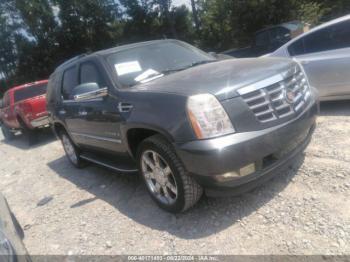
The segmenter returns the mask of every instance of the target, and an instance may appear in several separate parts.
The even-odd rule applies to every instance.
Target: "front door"
[[[104,97],[78,102],[71,102],[75,104],[74,113],[77,117],[78,121],[72,126],[71,135],[80,143],[89,148],[104,151],[111,151],[121,153],[126,151],[121,140],[120,125],[123,119],[118,110],[118,98],[109,95]],[[97,83],[100,88],[114,88],[107,84],[105,77],[101,74],[101,70],[96,61],[92,60],[90,61],[86,61],[80,64],[78,72],[79,76],[79,84],[90,83]]]

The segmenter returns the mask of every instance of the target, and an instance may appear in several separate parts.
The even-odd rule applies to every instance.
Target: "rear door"
[[[309,34],[293,43],[287,48],[290,55],[302,63],[310,81],[311,85],[318,89],[321,97],[326,97],[330,98],[336,96],[350,95],[350,20],[333,25],[332,25]]]

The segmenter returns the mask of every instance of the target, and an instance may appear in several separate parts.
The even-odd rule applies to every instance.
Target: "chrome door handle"
[[[79,116],[86,116],[87,115],[87,111],[79,111],[78,115],[79,113]]]
[[[133,108],[133,106],[131,104],[122,102],[119,102],[118,104],[118,108],[119,112],[130,112]]]
[[[65,113],[67,112],[63,109],[58,112],[61,116],[62,115],[67,114]]]

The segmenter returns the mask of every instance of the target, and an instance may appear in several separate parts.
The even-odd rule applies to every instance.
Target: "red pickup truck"
[[[38,128],[48,126],[49,123],[48,118],[48,114],[46,110],[46,92],[48,80],[43,80],[14,87],[10,89],[5,93],[1,103],[0,114],[0,122],[2,131],[5,138],[9,140],[13,138],[16,131],[20,130],[24,133],[27,134],[30,140],[33,138],[33,131]]]

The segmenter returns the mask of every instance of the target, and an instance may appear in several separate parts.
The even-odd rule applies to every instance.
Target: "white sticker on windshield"
[[[118,75],[121,76],[123,75],[142,71],[141,67],[138,61],[130,61],[132,62],[128,62],[117,64],[115,64],[115,68],[117,72]]]

